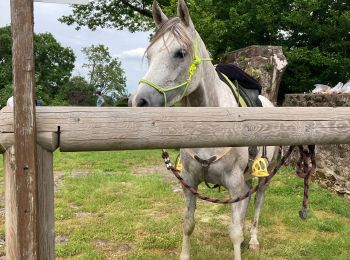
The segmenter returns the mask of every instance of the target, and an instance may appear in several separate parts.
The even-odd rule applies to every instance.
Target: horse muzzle
[[[139,88],[137,92],[129,98],[128,105],[130,107],[160,107],[164,106],[164,96],[154,89],[151,88],[146,85],[143,87]]]

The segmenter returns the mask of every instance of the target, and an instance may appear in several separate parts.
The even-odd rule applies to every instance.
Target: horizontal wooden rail
[[[94,151],[136,149],[171,148],[208,147],[243,146],[308,144],[350,144],[350,108],[331,108],[327,107],[319,108],[292,107],[260,108],[106,108],[84,107],[37,107],[37,121],[38,141],[45,145],[48,149],[53,150],[59,146],[61,151]],[[7,137],[13,133],[13,113],[6,108],[0,111],[0,148],[11,144]]]
[[[37,136],[37,141],[39,145],[49,151],[53,151],[57,149],[58,147],[58,138],[57,133],[51,132],[39,132]],[[0,131],[0,153],[6,152],[5,151],[5,150],[11,147],[14,143],[14,133],[1,133]]]

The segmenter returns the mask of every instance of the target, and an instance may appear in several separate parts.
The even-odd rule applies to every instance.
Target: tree
[[[6,105],[8,98],[12,96],[13,94],[13,88],[11,84],[9,84],[7,85],[2,88],[0,88],[0,108],[1,108]]]
[[[66,101],[68,105],[79,106],[94,106],[96,102],[95,91],[94,87],[87,82],[83,77],[79,76],[73,76],[69,81],[64,84],[60,91],[59,98],[59,100],[64,100]]]
[[[282,45],[288,60],[289,64],[282,82],[282,91],[288,92],[292,91],[297,92],[308,91],[316,83],[326,83],[335,84],[339,81],[347,81],[350,77],[350,6],[347,0],[272,0],[268,1],[262,0],[188,0],[187,2],[193,20],[199,33],[201,34],[214,58],[218,61],[223,54],[233,50],[255,44],[266,45]],[[60,20],[68,24],[76,24],[77,28],[84,26],[94,29],[101,27],[114,27],[118,29],[140,30],[144,31],[154,27],[151,18],[151,5],[154,0],[114,0],[104,1],[100,0],[92,2],[88,5],[75,7],[72,15],[64,17]],[[165,1],[159,1],[167,15],[173,16],[177,0]]]
[[[12,94],[13,90],[12,89],[12,53],[11,38],[11,34],[10,27],[0,28],[0,105],[1,107],[5,105],[7,100]]]
[[[109,52],[108,48],[103,45],[99,45],[95,46],[93,45],[90,47],[83,48],[82,52],[87,56],[88,63],[82,66],[89,69],[89,85],[93,87],[95,90],[99,90],[105,95],[111,96],[112,100],[116,100],[122,97],[127,96],[126,85],[126,78],[123,70],[121,67],[121,62],[116,58],[112,58]]]
[[[48,33],[43,33],[34,36],[34,44],[35,66],[36,72],[35,74],[37,85],[41,85],[43,89],[47,94],[47,99],[44,99],[45,103],[50,104],[51,100],[54,99],[59,92],[61,87],[68,82],[72,72],[74,68],[75,56],[74,52],[69,48],[62,47],[53,36],[52,34]]]
[[[73,51],[69,48],[62,47],[50,33],[34,34],[34,42],[35,74],[37,97],[43,100],[45,104],[51,104],[58,94],[60,87],[68,82],[74,67],[75,57]],[[12,62],[11,29],[8,25],[7,27],[0,28],[0,99],[1,105],[5,105],[6,100],[12,93]]]
[[[153,27],[151,22],[152,14],[149,8],[153,0],[99,0],[93,1],[86,5],[75,6],[73,10],[73,15],[63,16],[60,20],[70,25],[75,24],[78,30],[81,26],[87,26],[91,29],[94,30],[99,27],[114,27],[121,30],[126,28],[133,32],[141,30],[147,31]],[[169,1],[160,1],[165,4]]]

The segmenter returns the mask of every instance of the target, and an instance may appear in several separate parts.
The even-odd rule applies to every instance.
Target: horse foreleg
[[[241,245],[244,239],[243,234],[243,218],[244,220],[243,214],[243,210],[242,210],[245,206],[246,201],[242,201],[232,205],[232,222],[230,226],[229,231],[230,236],[234,249],[234,259],[236,260],[240,260],[241,258]]]
[[[259,188],[256,194],[255,202],[254,217],[253,223],[252,227],[250,231],[251,238],[249,243],[249,247],[250,249],[255,251],[259,249],[258,234],[258,228],[260,212],[263,206],[265,194],[265,191],[267,186],[264,187],[260,188]],[[274,169],[277,164],[277,160],[279,153],[279,148],[277,147],[267,147],[267,150],[270,163],[269,166],[269,172]],[[261,181],[263,180],[259,180],[259,182]]]
[[[230,236],[234,249],[234,259],[236,260],[240,260],[241,258],[241,245],[244,239],[243,234],[244,219],[248,202],[249,202],[249,198],[245,199],[245,200],[232,204],[232,222],[229,228],[229,232]],[[241,185],[234,185],[229,188],[231,198],[232,197],[237,197],[237,196],[242,194],[246,189],[243,178],[240,184]]]
[[[242,224],[244,228],[244,220],[246,216],[246,212],[247,213],[250,201],[250,197],[248,197],[244,202],[242,208],[242,215],[243,213]],[[252,187],[252,183],[248,181],[248,182],[245,183],[245,189],[244,193],[248,192]]]
[[[265,188],[261,188],[263,189],[259,189],[256,194],[255,205],[254,214],[254,218],[252,227],[250,231],[251,238],[249,243],[249,247],[250,249],[255,251],[259,249],[258,234],[258,227],[260,212],[264,202]]]
[[[261,209],[264,201],[264,191],[260,191],[262,192],[257,192],[255,203],[254,217],[253,224],[250,231],[251,238],[249,244],[249,248],[254,251],[259,250],[258,231],[258,227],[260,212]]]
[[[190,237],[195,227],[195,221],[194,217],[196,206],[196,196],[194,196],[191,192],[186,189],[184,189],[186,204],[184,214],[183,235],[182,249],[180,257],[181,260],[186,260],[190,259]],[[195,188],[197,187],[191,186]]]

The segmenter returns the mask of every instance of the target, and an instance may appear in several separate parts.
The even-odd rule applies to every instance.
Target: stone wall
[[[314,180],[324,187],[334,191],[350,199],[350,145],[318,145],[316,149],[317,167],[317,171],[315,175]],[[350,107],[350,94],[286,94],[283,106],[318,107]]]
[[[231,63],[237,66],[256,79],[262,86],[262,94],[275,104],[276,104],[279,89],[279,85],[287,65],[287,61],[282,51],[282,47],[278,46],[258,46],[254,45],[234,51],[225,55],[221,60],[221,63]]]

